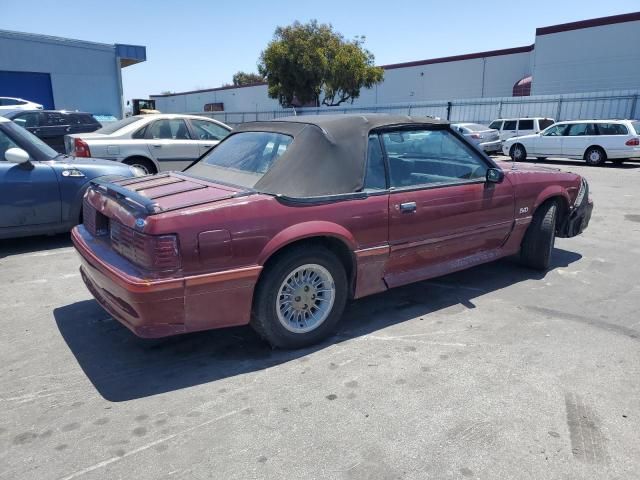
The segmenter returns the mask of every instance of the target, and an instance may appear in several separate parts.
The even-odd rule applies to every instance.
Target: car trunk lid
[[[100,214],[110,219],[114,219],[123,224],[130,227],[139,226],[135,222],[141,222],[148,217],[168,212],[216,202],[231,198],[251,194],[252,190],[220,184],[174,172],[169,172],[164,174],[126,179],[110,182],[98,180],[92,181],[85,200],[91,208]]]

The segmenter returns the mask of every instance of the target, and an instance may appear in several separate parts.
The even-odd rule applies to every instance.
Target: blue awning
[[[142,46],[121,44],[115,44],[117,58],[118,56],[120,60],[120,64],[122,68],[139,63],[146,61],[146,47]]]

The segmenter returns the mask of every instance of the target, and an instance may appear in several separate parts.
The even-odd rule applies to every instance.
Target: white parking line
[[[113,457],[73,473],[60,479],[61,480],[70,480],[74,479],[118,461],[146,450],[160,444],[182,435],[232,416],[248,409],[249,407],[242,409],[229,412],[222,415],[176,433],[159,439],[144,445],[140,447],[125,453],[125,455]]]

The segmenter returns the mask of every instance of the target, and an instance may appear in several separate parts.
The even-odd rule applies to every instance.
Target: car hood
[[[67,155],[63,156],[61,155],[51,162],[59,166],[69,165],[77,168],[102,166],[128,169],[128,166],[116,161],[102,159],[89,157],[76,157]]]
[[[537,134],[533,134],[529,135],[526,135],[514,137],[512,137],[506,140],[505,142],[512,142],[520,140],[534,139],[539,137],[539,135]]]
[[[510,172],[543,173],[547,173],[562,172],[561,169],[552,167],[528,164],[515,163],[511,161],[495,161],[498,165],[505,173]]]

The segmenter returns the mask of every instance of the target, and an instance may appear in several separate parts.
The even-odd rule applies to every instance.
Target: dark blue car
[[[117,162],[88,158],[81,159],[58,153],[34,135],[7,119],[0,117],[0,239],[43,234],[53,234],[68,231],[75,225],[81,222],[82,198],[90,181],[100,177],[107,179],[138,176],[144,174],[141,170]]]

